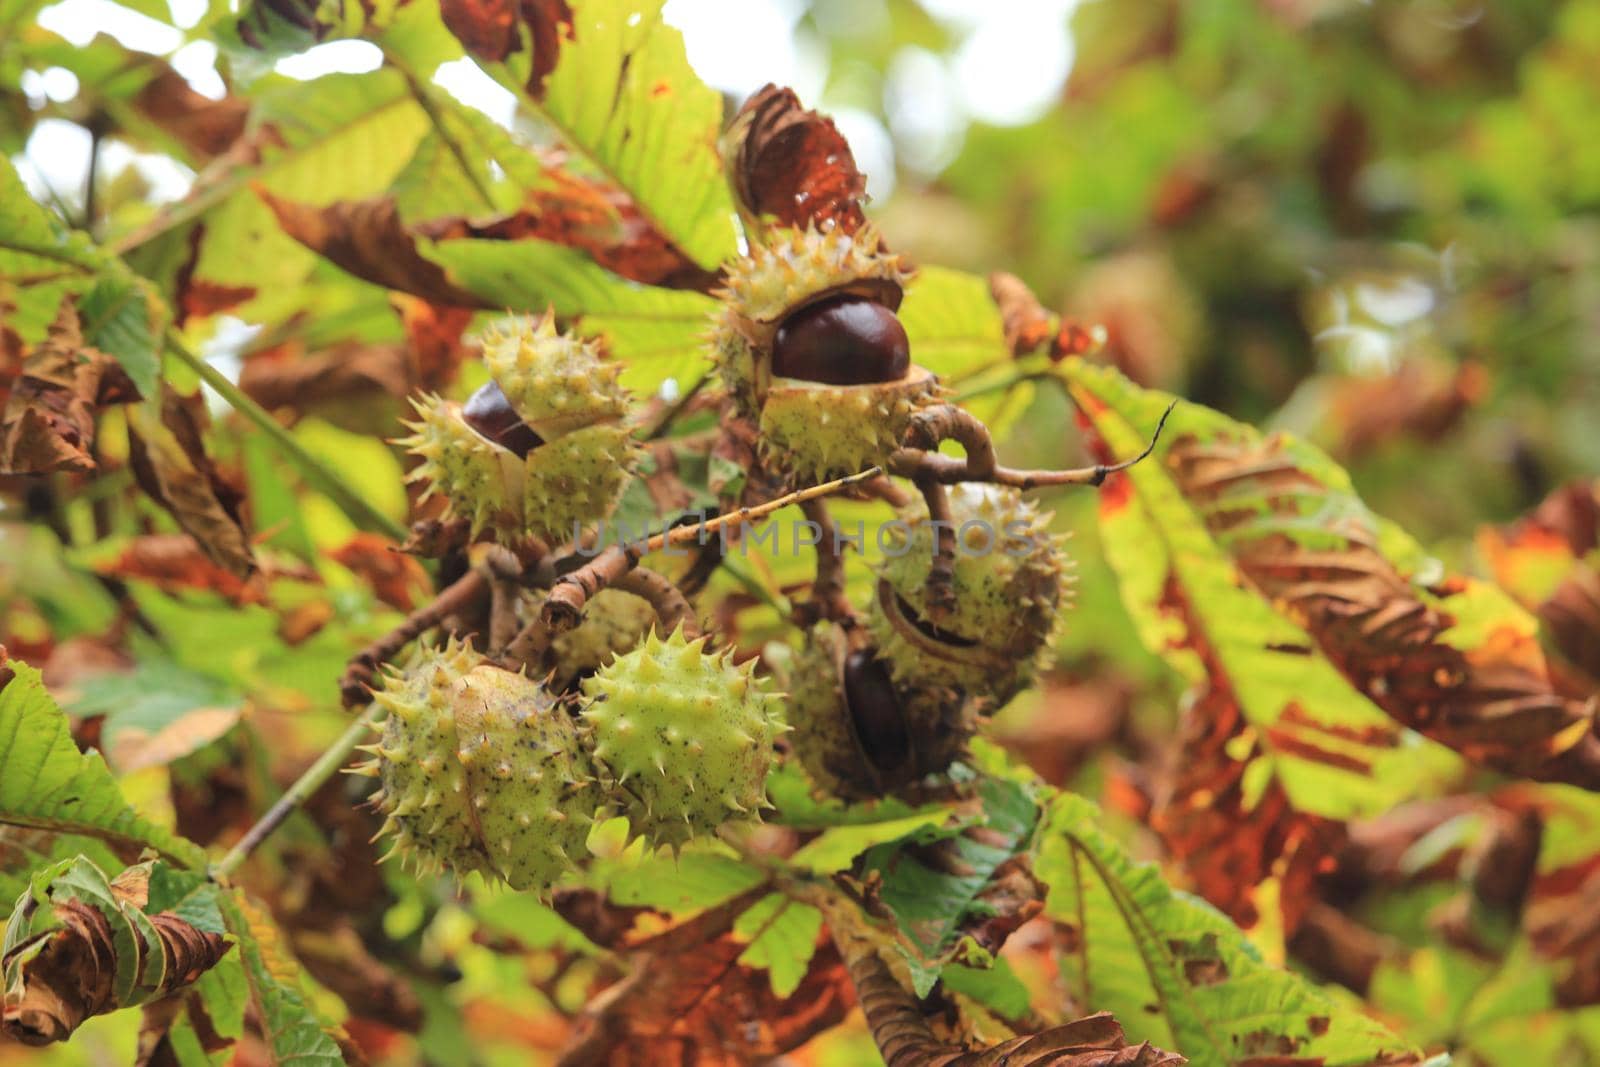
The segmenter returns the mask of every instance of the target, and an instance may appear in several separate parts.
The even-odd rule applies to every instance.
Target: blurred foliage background
[[[1299,432],[1345,464],[1362,498],[1457,568],[1484,573],[1479,532],[1525,513],[1563,481],[1600,472],[1600,2],[1596,0],[1128,0],[965,2],[954,0],[672,0],[666,16],[683,29],[692,65],[735,106],[768,79],[795,85],[807,105],[835,115],[870,179],[871,211],[896,247],[923,263],[1020,275],[1050,308],[1108,331],[1103,356],[1141,384],[1172,391],[1253,424]],[[175,144],[126,136],[147,114],[117,82],[129,72],[123,47],[163,55],[196,93],[220,99],[233,55],[197,38],[229,12],[222,0],[72,0],[55,6],[0,0],[0,142],[36,196],[115,244],[183,194],[213,153],[202,127]],[[1051,496],[1079,563],[1079,604],[1049,682],[1005,711],[1000,731],[1047,778],[1098,796],[1113,775],[1099,755],[1110,741],[1126,777],[1176,721],[1181,682],[1139,642],[1097,540],[1093,493]],[[162,684],[196,706],[235,710],[247,692],[263,732],[307,709],[331,711],[331,684],[352,640],[394,621],[350,575],[319,562],[339,627],[300,641],[284,626],[300,598],[322,604],[307,575],[278,574],[272,595],[278,613],[238,601],[203,607],[135,588],[140,608],[172,641],[140,661],[181,680]],[[205,326],[205,354],[235,378],[242,358],[293,340],[306,352],[400,337],[394,309],[370,286],[290,287],[343,274],[303,253],[303,279]],[[48,653],[53,636],[100,632],[114,613],[108,594],[61,566],[45,529],[0,525],[0,606],[11,651]],[[308,558],[356,533],[323,497],[294,497],[271,450],[248,443],[221,461],[249,473],[257,524],[275,548]],[[307,418],[292,431],[308,451],[343,460],[357,486],[394,521],[406,517],[395,454],[359,433],[383,433],[398,405],[365,426]],[[1041,387],[1012,410],[1002,456],[1016,465],[1068,465],[1085,459],[1066,396]],[[292,126],[295,79],[377,66],[375,46],[345,40],[281,59],[256,106]],[[512,980],[458,911],[431,927],[423,955],[463,963],[472,990],[488,994]],[[493,85],[458,68],[438,83],[513,128],[523,121]],[[103,1021],[62,1062],[125,1062],[131,1020]],[[389,878],[400,898],[382,920],[397,939],[421,940],[419,891]],[[183,235],[138,249],[140,271],[170,280],[184,259]],[[809,1062],[860,1064],[865,1040],[858,1030],[832,1036]],[[505,929],[531,938],[551,916],[501,899]],[[519,1056],[522,1021],[488,997],[475,1025],[504,1028]],[[127,701],[152,683],[140,675],[85,704]],[[208,769],[193,759],[174,764],[174,780],[203,779]],[[78,550],[72,565],[94,569],[114,553]],[[180,693],[221,674],[224,692]],[[89,159],[98,158],[93,204],[84,197]],[[389,607],[410,605],[407,573]],[[428,189],[435,211],[455,190]],[[256,652],[219,657],[218,644]]]

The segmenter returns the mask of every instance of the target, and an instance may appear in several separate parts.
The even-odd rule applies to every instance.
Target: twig
[[[957,607],[954,585],[956,546],[956,532],[946,491],[942,484],[925,473],[916,478],[916,485],[923,494],[934,536],[933,551],[928,574],[925,581],[923,614],[927,621],[936,625],[949,619]]]
[[[488,550],[485,562],[490,591],[489,637],[487,646],[491,655],[497,654],[512,641],[517,632],[517,620],[516,607],[521,594],[522,565],[513,552],[503,546],[495,545]]]
[[[169,327],[164,338],[167,349],[266,435],[288,458],[312,486],[329,497],[360,527],[382,533],[397,542],[405,541],[408,533],[400,524],[378,511],[345,483],[338,475],[313,456],[264,409],[206,361],[188,349],[176,332]]]
[[[375,703],[347,729],[288,789],[257,821],[221,860],[211,867],[210,875],[215,881],[227,878],[245,861],[252,852],[339,769],[367,735],[380,709]]]
[[[661,630],[669,633],[681,628],[685,638],[691,639],[700,635],[700,625],[685,594],[665,576],[651,569],[637,566],[613,581],[610,587],[640,597],[648,602],[656,614]]]
[[[482,570],[473,569],[444,590],[431,602],[411,614],[396,628],[367,647],[350,661],[340,679],[341,698],[346,709],[355,707],[369,700],[370,685],[376,670],[422,633],[440,623],[445,617],[463,609],[483,594],[487,586],[487,578]]]
[[[981,456],[975,466],[971,450],[965,459],[957,459],[917,448],[903,448],[890,458],[889,468],[892,473],[914,479],[927,477],[944,484],[979,481],[1009,486],[1024,490],[1050,486],[1080,485],[1099,486],[1112,474],[1128,469],[1148,457],[1154,450],[1168,418],[1177,405],[1175,400],[1162,415],[1149,443],[1138,455],[1115,464],[1063,470],[1020,470],[995,465],[983,474],[985,461]],[[962,420],[953,417],[948,425],[966,428]]]
[[[845,595],[846,578],[844,562],[829,509],[823,499],[813,499],[802,503],[801,507],[808,520],[822,530],[821,537],[816,546],[816,573],[812,586],[809,601],[800,607],[800,613],[805,617],[798,621],[807,626],[820,619],[841,620],[850,618],[854,614]]]

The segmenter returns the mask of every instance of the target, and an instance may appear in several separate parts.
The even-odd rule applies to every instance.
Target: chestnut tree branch
[[[433,601],[412,613],[397,627],[364,649],[350,661],[340,679],[341,697],[345,708],[353,708],[369,701],[372,681],[378,668],[424,632],[438,625],[447,617],[467,609],[481,598],[488,590],[488,580],[483,570],[474,568],[440,593]]]

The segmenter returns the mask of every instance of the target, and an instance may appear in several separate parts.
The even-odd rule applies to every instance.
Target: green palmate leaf
[[[524,48],[512,53],[508,64],[490,64],[490,69],[523,94],[524,99],[554,126],[562,139],[633,198],[645,217],[691,259],[710,270],[735,253],[734,210],[715,145],[722,118],[722,97],[699,80],[688,64],[679,32],[662,21],[659,2],[632,0],[572,0],[570,23],[535,28],[535,34],[550,33],[560,39],[555,66],[541,82],[531,67],[540,59],[538,48]]]
[[[4,989],[4,1031],[27,1042],[63,1041],[89,1017],[165,997],[189,985],[216,964],[228,950],[218,903],[221,890],[196,872],[176,872],[155,860],[127,868],[114,878],[81,855],[38,870],[9,917],[0,956],[0,989]]]
[[[243,706],[239,692],[209,676],[183,668],[169,659],[141,659],[132,671],[99,673],[83,681],[69,707],[76,716],[105,716],[100,736],[109,761],[122,773],[168,764],[218,739],[238,722]]]
[[[1554,692],[1537,638],[1537,621],[1497,588],[1443,573],[1404,532],[1370,514],[1355,494],[1347,476],[1321,453],[1287,435],[1266,436],[1213,412],[1189,405],[1176,414],[1152,461],[1128,473],[1134,492],[1106,494],[1102,517],[1145,512],[1150,537],[1168,552],[1166,563],[1137,575],[1144,617],[1150,621],[1152,581],[1160,585],[1168,623],[1187,621],[1188,649],[1218,660],[1254,726],[1297,734],[1284,738],[1327,766],[1341,763],[1381,784],[1397,766],[1368,761],[1377,746],[1394,742],[1362,730],[1380,723],[1376,709],[1477,761],[1514,774],[1600,789],[1600,738],[1592,735],[1587,708]],[[1155,429],[1149,413],[1168,399],[1136,389],[1118,375],[1075,364],[1066,370],[1075,397],[1117,455],[1135,454],[1134,436]],[[1400,765],[1414,773],[1420,766],[1413,758]],[[1128,571],[1141,569],[1125,556]]]
[[[899,840],[874,847],[862,857],[862,868],[881,875],[880,899],[892,910],[907,943],[899,946],[910,967],[918,997],[929,993],[943,966],[959,957],[982,966],[990,962],[981,946],[963,943],[964,926],[993,916],[993,909],[980,898],[1002,866],[1029,849],[1039,812],[1030,791],[1019,783],[988,777],[977,785],[983,824],[969,829],[923,826]]]
[[[16,311],[6,313],[7,324],[27,341],[39,341],[55,316],[63,295],[86,288],[102,261],[99,254],[85,235],[70,230],[58,219],[32,199],[10,160],[0,157],[0,305],[13,304]]]
[[[763,898],[740,915],[733,927],[734,936],[749,942],[749,947],[737,958],[740,963],[768,970],[773,992],[782,999],[793,994],[805,976],[815,950],[823,919],[821,911],[810,905],[797,902],[776,891]]]
[[[81,856],[102,869],[116,869],[122,865],[115,852],[103,842],[91,837],[9,825],[0,825],[0,901],[10,902],[27,889],[35,871],[62,861]]]
[[[760,870],[724,852],[695,848],[685,851],[675,858],[665,853],[644,853],[635,847],[614,860],[596,862],[594,875],[606,886],[609,899],[618,905],[654,908],[673,913],[692,912],[724,902],[762,883],[767,878]]]
[[[640,396],[652,393],[668,378],[675,378],[683,388],[697,380],[710,366],[702,344],[716,301],[699,293],[646,287],[624,280],[597,265],[584,252],[547,242],[461,239],[440,241],[418,240],[419,253],[443,267],[451,282],[491,305],[534,314],[550,308],[586,334],[606,337],[611,354],[628,365],[621,382]]]
[[[302,987],[298,965],[283,957],[279,943],[280,935],[269,917],[237,890],[220,896],[221,911],[229,931],[237,940],[250,1002],[258,1015],[270,1062],[275,1065],[293,1064],[311,1067],[341,1067],[346,1062],[337,1042],[315,1013]]]
[[[190,284],[203,284],[242,300],[239,313],[264,320],[296,310],[316,295],[301,291],[318,260],[317,255],[285,234],[256,188],[285,200],[314,207],[372,196],[385,191],[402,171],[429,128],[429,120],[399,71],[387,68],[360,75],[331,75],[305,82],[277,79],[261,83],[252,117],[260,144],[260,162],[228,171],[155,220],[151,228],[129,239],[132,244],[198,219],[203,226]],[[355,279],[340,278],[346,287],[362,287]]]
[[[0,678],[9,677],[0,688],[0,823],[93,836],[133,853],[146,846],[192,868],[204,865],[205,855],[201,848],[143,818],[127,804],[100,755],[80,753],[72,738],[67,719],[51,699],[37,670],[14,660],[0,666]]]
[[[1316,1062],[1324,1067],[1423,1064],[1425,1055],[1371,1019],[1300,978],[1265,964],[1235,926],[1204,902],[1169,888],[1153,865],[1136,863],[1100,829],[1103,815],[1091,802],[1063,793],[1050,802],[1041,833],[1037,871],[1050,888],[1045,913],[1065,927],[1066,937],[1060,964],[1079,1004],[1113,1012],[1132,1037],[1182,1051],[1196,1067],[1224,1067],[1264,1062]],[[1437,1067],[1449,1060],[1439,1056],[1426,1062]]]
[[[1422,789],[1452,765],[1448,754],[1401,732],[1375,703],[1351,684],[1284,603],[1270,598],[1243,582],[1228,543],[1174,479],[1170,452],[1180,442],[1211,441],[1256,433],[1212,411],[1183,403],[1173,413],[1155,454],[1102,494],[1101,525],[1106,551],[1122,585],[1123,598],[1145,641],[1213,699],[1215,714],[1235,713],[1252,733],[1228,753],[1236,762],[1260,765],[1247,785],[1246,807],[1253,807],[1273,782],[1281,787],[1296,810],[1336,819],[1379,813]],[[1073,361],[1066,371],[1075,398],[1115,455],[1133,455],[1143,448],[1172,398],[1135,387],[1118,374]],[[1321,512],[1299,522],[1308,533],[1367,518],[1358,500],[1334,487],[1321,496]],[[1286,441],[1296,456],[1313,463],[1311,448]],[[1319,458],[1315,467],[1336,487],[1330,463]]]
[[[910,340],[913,361],[946,379],[961,379],[1009,357],[1002,320],[986,281],[980,276],[936,266],[920,267],[908,288],[898,315]]]

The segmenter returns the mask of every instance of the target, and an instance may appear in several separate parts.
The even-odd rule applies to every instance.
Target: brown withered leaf
[[[428,591],[430,584],[427,572],[415,558],[402,551],[399,545],[380,535],[367,532],[358,532],[329,555],[334,561],[354,572],[366,582],[380,600],[401,611],[411,611]]]
[[[268,411],[301,415],[316,414],[343,428],[362,433],[381,434],[394,428],[397,411],[417,387],[415,367],[407,347],[397,344],[345,342],[309,355],[298,341],[255,352],[245,359],[238,383],[243,391]]]
[[[197,397],[187,401],[165,386],[159,419],[144,405],[129,408],[130,462],[141,488],[169,512],[214,563],[243,581],[255,571],[256,565],[240,515],[243,494],[227,482],[205,452],[201,428],[205,413]]]
[[[249,106],[244,100],[225,95],[221,100],[213,100],[193,90],[182,76],[164,62],[150,60],[154,74],[131,100],[132,107],[145,119],[182,144],[196,163],[203,163],[227,150],[244,131]]]
[[[579,177],[555,165],[546,170],[550,184],[527,190],[524,210],[500,220],[474,226],[457,219],[425,223],[418,229],[434,237],[468,236],[483,239],[521,240],[540,239],[587,252],[600,265],[624,278],[659,287],[707,292],[716,286],[719,277],[690,260],[641,213],[633,199],[619,188]]]
[[[452,284],[441,267],[423,258],[415,247],[417,239],[545,240],[583,251],[608,270],[631,280],[661,287],[710,291],[718,277],[693,263],[641,214],[632,199],[617,188],[550,169],[548,184],[527,191],[525,210],[481,223],[454,216],[408,225],[401,220],[392,197],[336,203],[320,208],[288,202],[262,190],[258,193],[272,207],[286,233],[357,277],[443,305],[484,309],[490,305]]]
[[[1489,385],[1487,372],[1480,364],[1469,362],[1448,369],[1420,359],[1408,360],[1390,374],[1377,378],[1348,378],[1340,382],[1331,403],[1331,417],[1340,434],[1338,452],[1342,457],[1353,458],[1367,455],[1385,443],[1404,438],[1434,442],[1449,433],[1486,394]]]
[[[93,569],[103,575],[149,581],[165,592],[183,589],[200,589],[217,593],[238,604],[265,603],[265,591],[259,581],[242,579],[212,560],[191,535],[181,533],[145,535],[133,538],[115,558],[98,562]]]
[[[841,1021],[853,1005],[850,983],[837,952],[829,945],[820,946],[797,990],[786,999],[775,996],[767,974],[736,962],[749,946],[732,935],[733,922],[742,911],[768,891],[761,886],[636,945],[630,957],[630,976],[595,997],[580,1016],[573,1037],[558,1062],[561,1067],[746,1067],[780,1056]]]
[[[1073,319],[1046,311],[1030,288],[1017,276],[1004,272],[994,272],[988,277],[991,295],[1000,311],[1008,350],[1016,357],[1045,349],[1054,362],[1070,356],[1085,355],[1103,341],[1103,334]]]
[[[221,934],[201,930],[171,911],[145,915],[143,923],[134,923],[127,912],[144,910],[148,896],[149,867],[130,867],[108,882],[97,867],[80,857],[71,871],[78,883],[50,889],[48,904],[27,894],[10,921],[18,936],[8,940],[1,966],[6,983],[0,1017],[0,1034],[34,1047],[68,1039],[86,1019],[129,1005],[166,996],[190,984],[216,964],[231,947]],[[96,895],[80,892],[80,886],[98,882]],[[130,973],[139,977],[119,991],[118,987]],[[158,954],[163,964],[151,967],[146,960]],[[50,908],[50,916],[39,915],[40,908]]]
[[[418,254],[414,235],[401,220],[394,199],[387,197],[338,202],[319,208],[287,201],[257,186],[256,193],[273,211],[286,234],[358,277],[438,303],[470,307],[486,307],[472,295],[452,285],[442,268]]]
[[[1123,1029],[1110,1014],[1103,1012],[975,1051],[948,1043],[934,1032],[922,1010],[885,963],[875,936],[864,922],[835,905],[826,909],[832,934],[873,1036],[887,1067],[1175,1067],[1187,1061],[1182,1057],[1151,1046],[1148,1042],[1128,1046]]]
[[[1509,618],[1502,623],[1473,619],[1484,636],[1470,649],[1457,648],[1444,637],[1458,621],[1451,609],[1474,610],[1473,585],[1466,579],[1450,579],[1426,590],[1413,585],[1381,552],[1371,537],[1346,524],[1323,532],[1322,542],[1313,547],[1263,523],[1256,507],[1234,503],[1244,491],[1264,506],[1294,517],[1301,496],[1325,489],[1283,453],[1282,441],[1275,436],[1256,443],[1222,440],[1203,443],[1189,436],[1172,444],[1167,461],[1186,498],[1200,509],[1210,530],[1223,536],[1244,578],[1271,602],[1285,606],[1316,641],[1321,651],[1358,689],[1399,722],[1450,747],[1474,761],[1509,774],[1600,789],[1600,744],[1589,708],[1554,691],[1544,655],[1535,636]]]
[[[456,380],[460,367],[470,352],[463,337],[473,317],[473,309],[434,303],[408,294],[396,293],[391,295],[391,301],[400,311],[415,370],[417,388],[432,392],[443,391]]]
[[[175,274],[175,324],[181,327],[191,318],[203,319],[241,304],[253,297],[256,291],[252,286],[226,286],[195,277],[206,227],[203,221],[190,226],[187,236],[187,255]]]
[[[572,12],[565,0],[441,0],[441,12],[445,25],[469,53],[481,60],[499,62],[522,49],[525,35],[531,39],[532,65],[527,87],[534,99],[541,98],[544,80],[555,67],[563,38],[572,39]]]
[[[41,474],[60,471],[87,472],[97,468],[92,453],[97,414],[104,406],[138,400],[137,391],[116,360],[84,343],[76,309],[65,299],[44,340],[24,360],[0,418],[0,473]]]
[[[747,99],[722,136],[721,148],[731,186],[743,210],[753,218],[771,217],[781,226],[797,228],[833,225],[852,233],[865,222],[862,206],[866,180],[857,169],[848,143],[830,118],[804,108],[792,90],[769,84]]]
[[[1478,533],[1477,547],[1490,566],[1496,581],[1540,618],[1549,645],[1558,654],[1557,679],[1568,694],[1581,699],[1600,691],[1600,567],[1592,561],[1595,550],[1600,548],[1600,483],[1577,479],[1557,488],[1531,513],[1505,528],[1486,527]]]
[[[1181,743],[1174,762],[1169,790],[1152,814],[1152,824],[1193,880],[1195,890],[1247,930],[1261,919],[1254,890],[1270,877],[1278,877],[1282,928],[1291,936],[1304,915],[1316,877],[1342,842],[1344,831],[1339,822],[1295,810],[1281,782],[1275,776],[1257,799],[1245,795],[1245,778],[1252,762],[1267,757],[1260,737],[1248,739],[1248,751],[1239,755],[1238,746],[1250,729],[1225,668],[1192,621],[1185,626],[1191,646],[1206,667],[1206,680],[1191,698],[1183,718]],[[1182,588],[1169,579],[1162,601],[1163,610],[1186,617],[1190,612]],[[1274,738],[1275,746],[1291,739]]]

